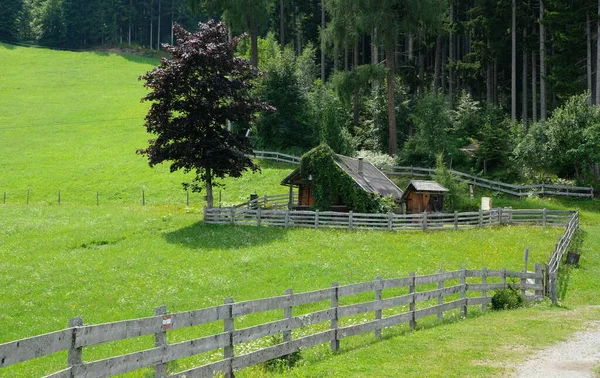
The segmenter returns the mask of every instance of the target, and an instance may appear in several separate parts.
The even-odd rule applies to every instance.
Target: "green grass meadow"
[[[191,194],[189,207],[181,183],[185,178],[181,173],[170,173],[167,166],[149,168],[144,157],[134,154],[149,139],[142,124],[147,105],[139,102],[145,91],[137,77],[153,67],[158,61],[140,57],[92,52],[65,52],[0,45],[0,162],[0,343],[65,328],[70,318],[82,316],[86,325],[151,316],[157,306],[166,305],[169,312],[185,311],[221,304],[227,296],[239,301],[281,295],[288,287],[300,292],[329,287],[333,281],[346,284],[371,280],[378,276],[390,278],[462,268],[523,269],[523,249],[530,248],[530,262],[546,262],[563,230],[558,228],[506,227],[440,232],[394,232],[294,229],[205,225],[202,221],[202,194]],[[503,375],[532,351],[563,339],[585,326],[587,320],[599,320],[600,293],[600,202],[533,198],[521,201],[496,197],[496,206],[566,209],[581,208],[582,225],[588,234],[579,266],[562,268],[560,288],[561,306],[552,306],[546,301],[521,310],[482,313],[473,308],[466,320],[453,311],[440,323],[425,318],[415,333],[403,325],[384,330],[382,341],[369,334],[342,340],[340,352],[332,353],[327,344],[305,350],[295,369],[269,370],[263,365],[239,372],[240,377],[285,376],[314,377],[344,376],[381,377],[415,376],[450,377]],[[294,167],[260,161],[263,173],[247,174],[237,180],[227,179],[221,192],[224,205],[244,202],[250,193],[271,194],[287,192],[279,183]],[[0,377],[39,377],[66,368],[65,352],[0,369]],[[84,349],[84,360],[93,360],[153,347],[151,336]],[[169,342],[181,341],[220,331],[221,324],[216,324],[169,332]],[[215,353],[183,359],[169,365],[169,372],[181,371],[217,358]],[[250,316],[235,321],[237,327],[273,320],[282,314],[268,313],[262,317]],[[269,344],[269,339],[236,348],[237,353]],[[150,368],[126,376],[152,377]],[[142,206],[142,190],[147,203]],[[311,312],[310,306],[299,310]]]

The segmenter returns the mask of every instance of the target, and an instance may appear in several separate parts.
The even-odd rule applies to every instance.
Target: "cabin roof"
[[[399,188],[384,174],[371,163],[363,160],[363,171],[361,175],[358,170],[359,166],[359,159],[354,158],[342,155],[336,154],[335,159],[336,164],[347,174],[364,190],[371,193],[376,193],[383,196],[390,195],[398,199],[402,197],[403,191]],[[300,168],[297,168],[282,180],[281,185],[298,185],[300,182]]]
[[[438,183],[434,181],[426,180],[411,180],[406,189],[405,193],[410,191],[410,190],[418,192],[439,193],[448,192],[449,190]]]

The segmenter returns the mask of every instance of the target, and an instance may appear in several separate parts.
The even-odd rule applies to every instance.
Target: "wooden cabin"
[[[406,213],[439,212],[443,211],[444,200],[444,196],[449,190],[438,183],[434,181],[418,180],[411,180],[403,194],[401,201],[404,207]]]
[[[362,189],[370,193],[375,193],[383,196],[390,195],[400,201],[403,193],[389,178],[372,164],[359,158],[354,158],[338,154],[334,154],[334,160],[337,166],[346,174]],[[312,188],[312,175],[305,177],[302,175],[299,167],[286,177],[281,183],[281,185],[289,186],[291,208],[296,209],[307,209],[315,204],[315,200]],[[336,211],[349,211],[348,207],[339,196],[331,205],[331,210]],[[297,205],[293,199],[294,188],[298,188],[298,200]]]

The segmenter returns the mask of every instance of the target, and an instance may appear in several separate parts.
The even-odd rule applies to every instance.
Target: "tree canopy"
[[[246,125],[258,111],[268,111],[272,108],[252,96],[253,80],[259,73],[247,60],[235,57],[234,53],[239,37],[229,40],[225,24],[217,22],[200,23],[198,32],[191,33],[176,25],[174,30],[177,42],[176,46],[164,45],[172,58],[162,58],[160,65],[141,77],[150,91],[142,100],[152,102],[144,124],[149,132],[157,136],[149,141],[149,148],[138,150],[142,154],[147,155],[151,166],[168,161],[172,172],[181,169],[185,172],[195,171],[195,177],[191,183],[183,183],[196,191],[206,188],[208,206],[213,207],[212,191],[213,179],[227,176],[238,177],[246,170],[257,171],[258,167],[247,155],[253,153],[248,140],[243,134],[237,134],[226,128],[228,121]]]

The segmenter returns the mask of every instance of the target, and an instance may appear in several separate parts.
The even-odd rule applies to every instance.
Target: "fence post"
[[[144,207],[145,205],[145,190],[142,190],[142,203]]]
[[[552,272],[550,273],[551,291],[551,296],[552,304],[556,305],[557,303],[557,272]]]
[[[483,225],[483,211],[481,208],[479,211],[479,227],[481,228]]]
[[[375,296],[375,300],[381,304],[382,300],[382,293],[383,285],[381,276],[377,276],[374,283]],[[377,320],[381,320],[382,318],[382,311],[383,310],[379,309],[375,311],[375,319]],[[375,331],[375,335],[377,338],[381,338],[381,328],[377,328]]]
[[[288,302],[289,306],[284,307],[284,318],[287,319],[291,319],[293,315],[292,306],[292,302],[293,290],[292,288],[285,290],[286,299]],[[283,331],[283,343],[288,342],[292,340],[292,334],[291,330],[285,330],[287,331]]]
[[[487,291],[484,286],[482,289],[482,296],[484,299],[482,305],[482,310],[484,313],[487,309],[487,304],[486,300],[487,296]],[[482,269],[482,285],[487,285],[487,268],[484,266]]]
[[[257,226],[260,226],[261,224],[261,209],[259,205],[256,211],[257,217]]]
[[[547,218],[547,210],[545,207],[543,210],[543,214],[542,225],[545,226],[546,226]]]
[[[463,300],[463,305],[461,311],[463,316],[466,317],[468,312],[467,308],[466,289],[466,268],[462,266],[460,277],[461,288],[460,291],[461,300]]]
[[[224,347],[223,358],[228,361],[226,364],[226,370],[224,373],[224,377],[229,378],[233,378],[234,376],[232,362],[233,362],[234,352],[233,336],[234,326],[234,321],[232,311],[234,300],[232,297],[224,299],[224,304],[227,305],[225,311],[224,320],[224,332],[228,334],[228,345]]]
[[[415,279],[415,274],[416,273],[412,272],[409,275],[410,284],[409,285],[409,292],[412,296],[411,301],[409,305],[409,309],[411,313],[410,328],[413,332],[416,328],[415,309],[416,309],[415,292],[416,294]]]
[[[423,231],[426,231],[427,229],[427,212],[425,211],[423,212],[422,221],[422,227]]]
[[[58,191],[58,205],[62,204],[61,203],[61,193],[59,189]]]
[[[166,331],[171,328],[171,324],[170,315],[168,318],[167,313],[166,306],[163,305],[155,308],[155,316],[161,316],[161,314],[163,318],[162,327],[162,331],[155,333],[154,337],[155,343],[155,348],[162,348],[165,352],[167,344],[167,336]],[[167,375],[167,363],[160,363],[155,366],[155,378],[165,378]]]
[[[541,264],[537,263],[535,265],[535,285],[538,286],[542,285],[543,288],[543,273]],[[535,299],[539,299],[539,297],[542,297],[544,292],[542,287],[542,289],[541,290],[536,288],[534,292],[535,298]]]
[[[286,212],[285,217],[285,226],[286,228],[289,227],[289,219],[290,215],[290,211],[289,208]]]
[[[232,206],[230,210],[230,221],[233,226],[235,223],[235,207]]]
[[[454,211],[454,231],[457,231],[458,229],[458,212],[456,211]]]
[[[68,327],[73,329],[72,337],[71,342],[71,346],[68,351],[68,367],[71,367],[70,376],[71,378],[75,377],[75,373],[74,368],[75,368],[83,363],[82,358],[82,347],[76,347],[76,342],[77,338],[78,328],[79,327],[83,326],[83,320],[80,316],[69,320]]]
[[[349,229],[352,230],[353,230],[353,211],[349,211]]]
[[[503,224],[502,219],[503,219],[502,214],[503,209],[502,208],[498,208],[498,225],[502,225]]]
[[[544,284],[543,282],[544,290],[544,295],[549,296],[549,266],[546,262],[544,272]]]
[[[392,212],[388,212],[388,230],[392,230],[393,228],[393,214]]]
[[[443,294],[440,290],[440,292],[438,295],[438,305],[442,305],[443,303]],[[442,279],[441,278],[438,282],[438,288],[439,290],[443,289],[444,285],[444,280]],[[437,318],[439,322],[443,321],[443,311],[439,311],[437,315]],[[441,274],[445,272],[443,270],[439,270],[440,275]]]
[[[317,210],[319,209],[315,210],[315,218],[314,222],[315,228],[318,228],[319,224],[319,210]]]
[[[507,287],[506,280],[506,268],[503,268],[502,270],[501,277],[503,288],[504,289],[508,288]]]
[[[330,329],[334,331],[333,336],[330,343],[332,351],[338,351],[339,349],[340,343],[337,336],[338,320],[339,293],[338,289],[339,285],[336,281],[332,285],[333,291],[331,299],[331,307],[333,311],[333,316],[330,325]]]

